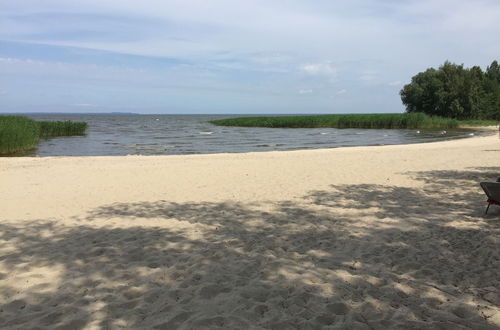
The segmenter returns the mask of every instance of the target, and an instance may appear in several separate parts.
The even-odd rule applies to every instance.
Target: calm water
[[[433,130],[398,130],[329,129],[282,129],[260,128],[220,127],[209,124],[208,120],[232,117],[227,115],[28,115],[35,120],[61,120],[84,121],[89,124],[86,137],[62,137],[41,141],[37,149],[28,155],[49,156],[119,155],[139,154],[146,155],[198,154],[215,153],[233,153],[278,150],[312,149],[348,146],[404,144],[468,137],[471,131],[465,130],[449,130],[445,133],[441,131]]]

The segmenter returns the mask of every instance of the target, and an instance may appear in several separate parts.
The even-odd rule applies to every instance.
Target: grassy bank
[[[459,126],[459,121],[452,119],[430,116],[420,113],[411,113],[407,114],[364,114],[342,115],[325,115],[303,116],[287,116],[265,117],[242,117],[210,121],[213,125],[225,126],[258,127],[283,128],[374,128],[396,129],[415,128],[455,128]]]
[[[460,126],[467,127],[477,127],[494,126],[498,126],[500,122],[500,121],[490,120],[460,120],[459,123]]]
[[[48,121],[44,121],[38,122],[22,116],[0,116],[0,154],[12,154],[29,150],[36,146],[40,138],[46,138],[60,136],[83,135],[88,124],[81,122],[74,122],[68,121],[62,122],[58,121],[54,122]]]

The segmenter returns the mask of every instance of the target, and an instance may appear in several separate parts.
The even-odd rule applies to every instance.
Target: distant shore
[[[340,114],[296,116],[261,116],[237,117],[210,121],[213,125],[225,126],[248,127],[289,128],[346,128],[375,129],[443,129],[458,128],[465,125],[470,126],[483,126],[496,125],[499,121],[489,120],[459,120],[436,116],[432,116],[422,113],[385,113],[379,114],[374,113],[370,114]]]
[[[500,326],[499,278],[500,265],[498,261],[500,208],[493,206],[484,217],[485,197],[478,183],[500,177],[500,141],[498,133],[486,136],[419,144],[247,153],[156,156],[44,157],[0,158],[0,250],[1,324],[8,328],[55,327],[84,328],[114,327],[135,328],[288,328],[295,327],[386,328],[473,328],[494,329]]]

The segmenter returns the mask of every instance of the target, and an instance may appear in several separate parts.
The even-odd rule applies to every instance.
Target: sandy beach
[[[238,154],[162,156],[0,158],[0,329],[449,329],[500,329],[500,207],[493,206],[485,217],[485,197],[478,182],[493,181],[500,176],[500,138],[496,135],[424,144]]]

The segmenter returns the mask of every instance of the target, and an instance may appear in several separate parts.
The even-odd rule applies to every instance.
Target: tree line
[[[408,113],[417,112],[422,112],[427,114],[458,119],[471,119],[500,120],[500,66],[495,60],[484,71],[478,66],[467,68],[447,61],[437,69],[431,68],[412,77],[411,83],[404,86],[400,93],[402,101]]]

